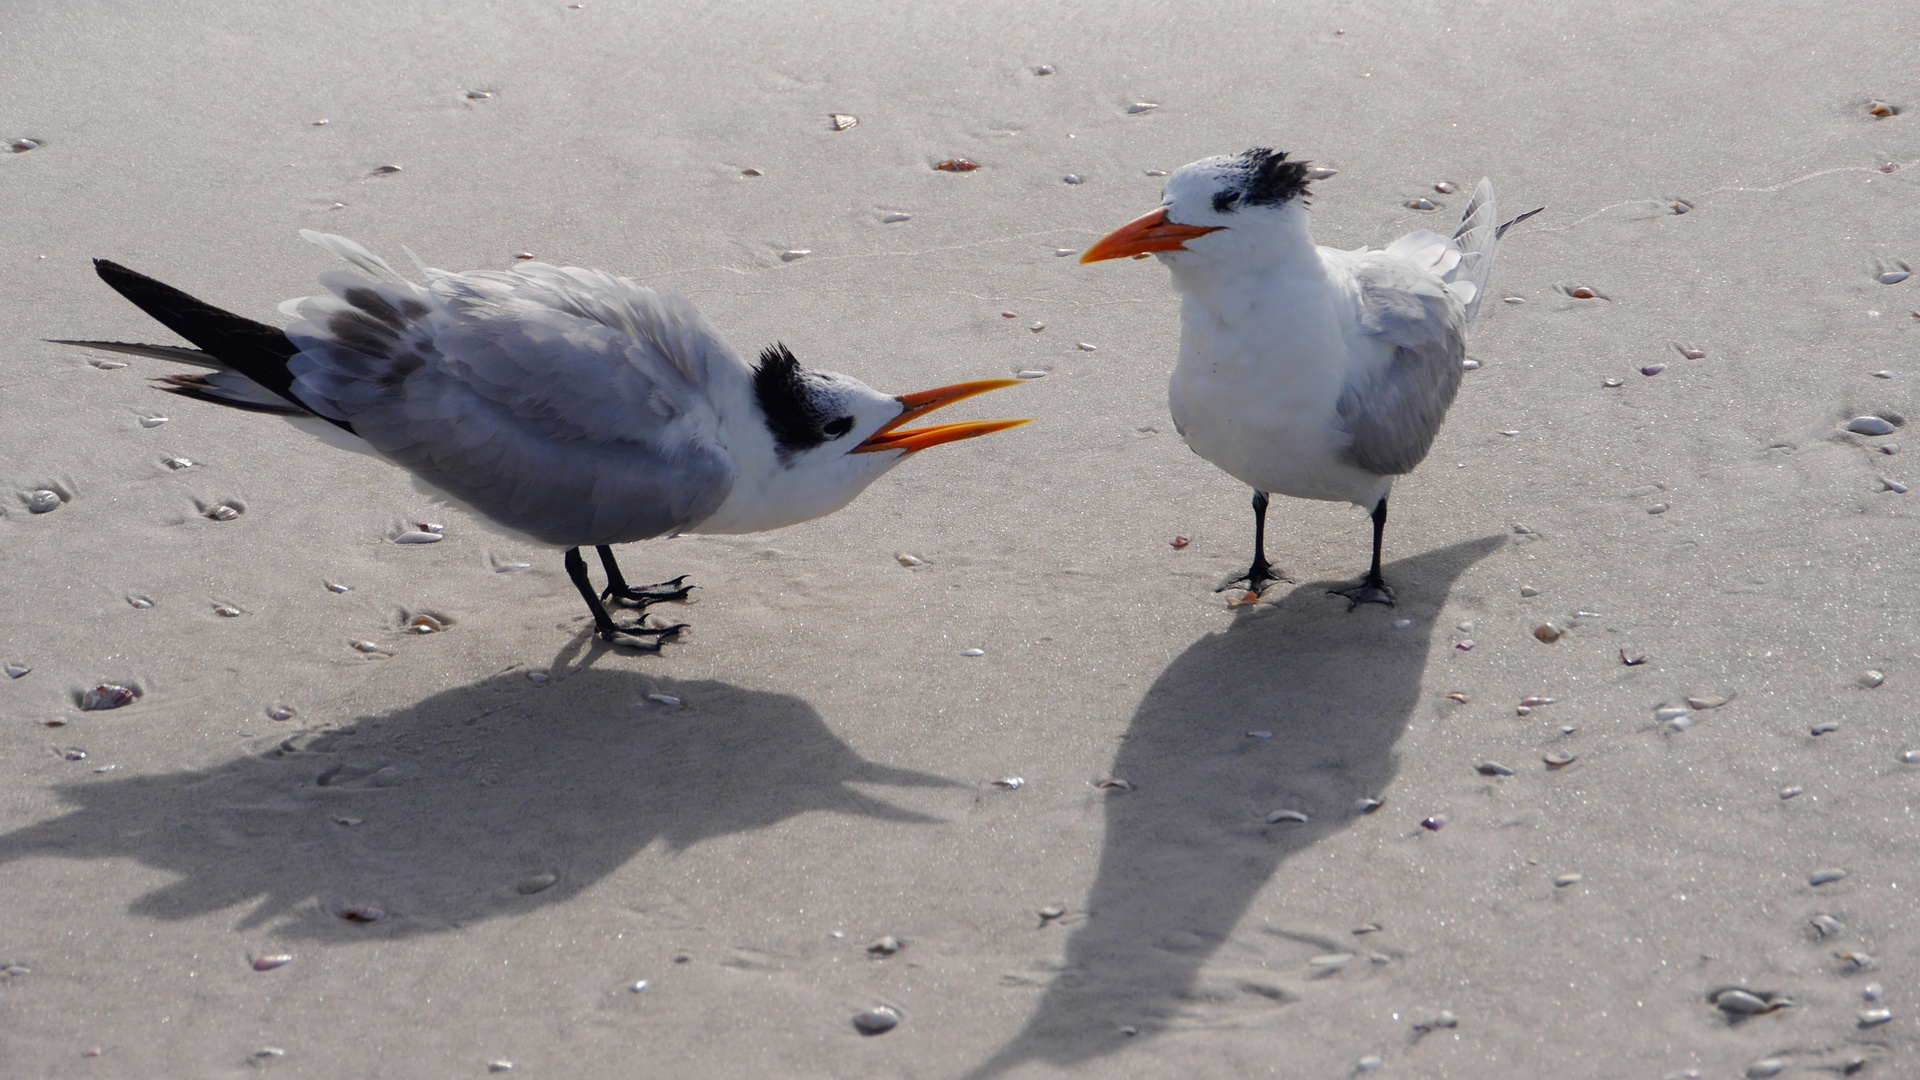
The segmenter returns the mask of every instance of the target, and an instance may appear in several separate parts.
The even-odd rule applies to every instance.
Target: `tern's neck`
[[[1177,291],[1191,295],[1232,291],[1231,283],[1299,273],[1320,273],[1319,252],[1308,230],[1308,217],[1305,208],[1294,202],[1277,209],[1248,212],[1245,222],[1206,236],[1204,249],[1198,243],[1192,257],[1167,260]]]

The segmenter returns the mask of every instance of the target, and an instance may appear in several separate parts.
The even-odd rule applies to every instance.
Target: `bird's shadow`
[[[246,904],[239,926],[285,938],[342,941],[427,934],[564,901],[592,886],[656,840],[676,851],[711,837],[765,828],[798,814],[821,809],[916,825],[938,821],[863,794],[848,783],[956,787],[951,780],[864,761],[830,731],[814,708],[799,698],[706,681],[676,682],[623,671],[556,665],[552,683],[537,688],[519,671],[441,693],[404,709],[336,728],[269,740],[247,755],[206,769],[71,783],[58,791],[71,811],[0,837],[0,863],[32,857],[134,858],[177,879],[134,900],[131,914],[163,920],[187,919]],[[650,693],[680,698],[678,706],[647,698]]]
[[[1071,1066],[1112,1053],[1174,1025],[1200,1005],[1195,984],[1207,963],[1286,859],[1351,824],[1363,811],[1358,800],[1382,797],[1397,770],[1394,749],[1418,703],[1433,625],[1457,576],[1507,542],[1494,535],[1392,563],[1385,575],[1400,589],[1400,606],[1389,618],[1409,618],[1410,625],[1395,630],[1325,594],[1330,582],[1302,584],[1274,610],[1262,610],[1196,642],[1157,678],[1136,712],[1111,771],[1132,788],[1108,794],[1104,842],[1098,874],[1084,905],[1088,917],[1071,930],[1064,961],[1021,1033],[966,1076],[983,1080],[1032,1061]],[[1265,821],[1273,810],[1302,810],[1311,822]],[[1263,1007],[1286,1003],[1289,996],[1276,987],[1261,985]]]

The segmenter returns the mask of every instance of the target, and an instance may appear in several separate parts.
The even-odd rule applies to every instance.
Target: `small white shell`
[[[970,648],[961,651],[960,655],[964,657],[981,657],[985,655],[985,650],[977,648]]]
[[[1466,371],[1473,371],[1477,370],[1482,366],[1480,361],[1472,359],[1462,360],[1462,369]]]
[[[1875,1026],[1892,1020],[1892,1014],[1890,1010],[1882,1008],[1863,1010],[1859,1013],[1859,1024],[1863,1027]]]
[[[647,699],[671,707],[676,707],[682,705],[682,699],[676,696],[662,693],[651,693],[647,695]]]
[[[1310,958],[1307,963],[1313,967],[1327,969],[1337,969],[1345,966],[1353,960],[1355,954],[1347,952],[1320,955]]]
[[[909,213],[900,212],[886,213],[881,219],[883,223],[900,223],[912,220],[913,215]]]
[[[1870,669],[1864,673],[1861,681],[1863,686],[1870,689],[1879,687],[1884,684],[1886,677],[1882,671]]]
[[[1136,102],[1127,107],[1126,112],[1130,115],[1135,115],[1149,112],[1159,107],[1159,103],[1153,102]]]
[[[1553,881],[1556,888],[1565,888],[1577,884],[1584,879],[1581,873],[1564,873],[1555,877]]]
[[[1825,868],[1814,872],[1808,877],[1809,885],[1815,887],[1836,882],[1848,876],[1848,871],[1842,868]]]
[[[1277,824],[1285,822],[1304,824],[1309,823],[1310,819],[1306,813],[1295,810],[1278,810],[1267,814],[1265,820],[1267,824]]]
[[[543,872],[522,879],[516,883],[516,891],[522,895],[530,895],[543,891],[557,883],[557,875],[549,872]]]
[[[896,552],[894,556],[897,562],[904,567],[912,568],[926,566],[924,560],[907,552]]]
[[[1077,343],[1077,348],[1083,351],[1091,352],[1097,350],[1098,346],[1087,342],[1082,341]]]
[[[878,1006],[855,1015],[853,1023],[857,1030],[866,1035],[878,1035],[891,1030],[898,1025],[900,1018],[896,1011],[886,1006]]]
[[[413,530],[400,533],[392,542],[399,544],[430,544],[439,542],[445,538],[442,534]]]
[[[163,459],[162,464],[169,469],[177,471],[193,467],[195,463],[189,459],[182,457],[172,457]]]
[[[1313,180],[1326,180],[1338,175],[1338,169],[1322,166],[1313,166],[1308,169],[1308,179]]]
[[[791,262],[802,259],[812,254],[812,249],[791,249],[780,252],[780,258],[785,262]]]
[[[830,122],[832,130],[837,132],[849,130],[857,125],[859,121],[855,116],[844,114],[830,114]]]
[[[1665,723],[1686,716],[1690,710],[1682,707],[1672,706],[1665,706],[1655,710],[1654,716],[1656,721]]]
[[[337,583],[326,579],[323,584],[328,591],[338,594],[342,594],[351,591],[351,586]]]
[[[170,418],[166,416],[156,415],[142,417],[139,421],[142,427],[150,429],[158,427],[170,422]]]
[[[1847,430],[1859,434],[1871,436],[1882,436],[1892,434],[1896,429],[1893,424],[1881,417],[1872,415],[1864,415],[1852,419],[1847,426]]]
[[[50,490],[41,489],[29,493],[26,502],[27,508],[31,514],[44,514],[60,507],[63,503],[58,494]]]
[[[223,503],[213,505],[205,511],[205,516],[212,520],[219,521],[231,521],[240,516],[240,511],[234,507]]]

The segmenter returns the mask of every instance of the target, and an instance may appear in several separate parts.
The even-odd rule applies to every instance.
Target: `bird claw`
[[[690,624],[681,623],[662,628],[650,628],[635,624],[624,626],[613,624],[600,628],[597,632],[602,639],[612,644],[625,646],[648,652],[658,652],[665,641],[677,638],[680,631],[690,628]],[[652,637],[651,641],[639,640]]]
[[[668,581],[637,587],[610,584],[600,595],[603,600],[610,599],[624,606],[643,609],[656,603],[687,600],[689,592],[698,586],[682,585],[688,575],[682,575]]]
[[[1329,590],[1329,595],[1340,596],[1349,600],[1349,612],[1356,610],[1362,603],[1377,603],[1390,607],[1395,607],[1394,591],[1381,580],[1367,580],[1356,586],[1345,590]]]
[[[1249,593],[1263,594],[1266,586],[1271,583],[1278,582],[1297,585],[1297,580],[1268,565],[1256,564],[1246,572],[1223,582],[1214,589],[1215,593],[1223,592],[1235,587],[1244,585]]]

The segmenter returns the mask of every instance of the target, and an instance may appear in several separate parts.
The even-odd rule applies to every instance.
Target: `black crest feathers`
[[[1267,148],[1253,148],[1238,156],[1246,174],[1243,202],[1248,205],[1277,205],[1295,198],[1303,197],[1309,192],[1308,165],[1303,161],[1290,161],[1286,152],[1277,152]]]
[[[755,397],[778,449],[785,456],[820,445],[824,440],[806,384],[806,371],[784,345],[777,343],[762,350],[753,375]]]

